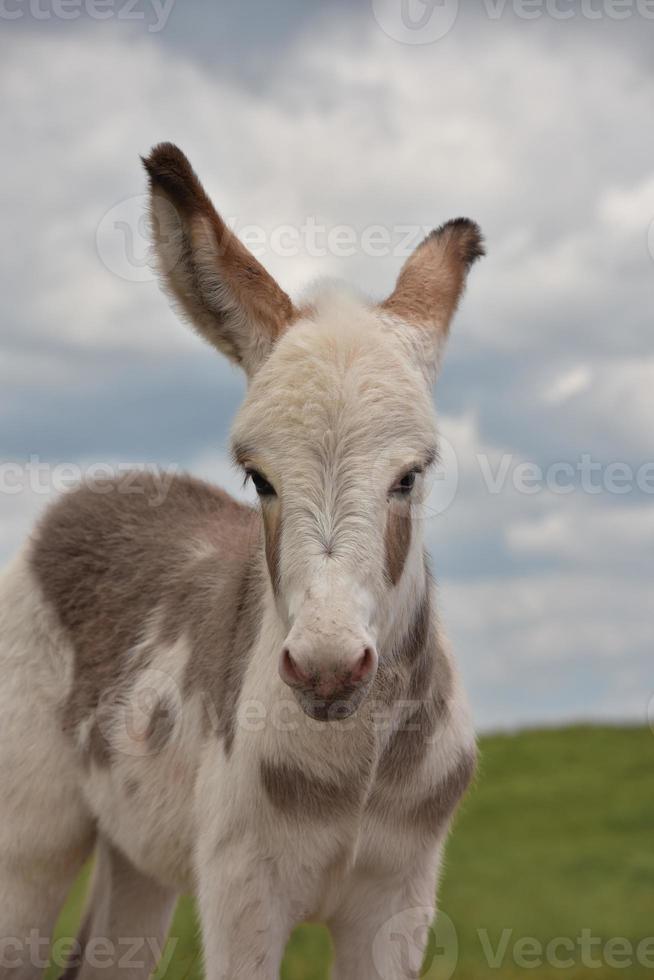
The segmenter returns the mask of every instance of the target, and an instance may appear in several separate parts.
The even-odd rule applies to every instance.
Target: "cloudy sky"
[[[287,290],[297,296],[315,277],[342,276],[377,298],[388,293],[407,250],[427,229],[461,213],[479,220],[487,237],[489,257],[474,270],[435,393],[444,443],[444,461],[426,519],[444,618],[468,683],[480,727],[598,718],[644,722],[654,690],[651,608],[654,561],[654,62],[654,5],[646,0],[482,0],[473,13],[450,0],[232,2],[210,5],[189,0],[7,0],[0,9],[1,183],[4,241],[0,298],[0,560],[8,559],[49,497],[92,463],[169,465],[219,480],[240,493],[225,456],[228,425],[244,389],[239,375],[176,320],[159,291],[150,267],[142,213],[144,181],[137,156],[162,139],[176,141],[190,157],[218,206]]]

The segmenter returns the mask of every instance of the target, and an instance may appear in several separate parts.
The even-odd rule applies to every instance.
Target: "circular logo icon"
[[[175,738],[179,737],[183,708],[181,692],[174,678],[161,669],[147,667],[129,690],[109,693],[107,697],[101,700],[96,713],[96,725],[111,751],[118,754],[141,757],[155,755],[161,751]]]
[[[447,438],[439,435],[438,446],[438,460],[425,474],[416,476],[416,492],[404,498],[390,496],[389,501],[390,510],[397,522],[408,521],[425,521],[433,519],[447,510],[455,499],[459,483],[459,474],[458,459],[453,445]],[[393,453],[380,451],[375,461],[371,473],[373,484],[382,486],[398,474],[400,455],[395,447]],[[415,451],[412,447],[407,446],[405,452],[407,459]],[[405,505],[411,503],[410,509]]]
[[[428,473],[426,480],[424,499],[419,516],[426,520],[444,513],[452,503],[458,490],[459,476],[458,460],[454,447],[450,441],[442,435],[439,435],[438,442],[439,459]]]
[[[443,912],[438,912],[435,919],[433,907],[415,907],[403,910],[387,920],[377,932],[373,941],[372,954],[373,962],[382,980],[397,980],[400,976],[417,980],[428,973],[430,980],[449,980],[454,973],[458,959],[458,937],[453,921]]]
[[[148,195],[142,194],[121,201],[108,210],[99,223],[96,234],[96,248],[100,260],[109,271],[123,279],[132,282],[149,282],[158,279],[158,270],[167,271],[174,267],[181,253],[181,224],[179,215],[171,203],[164,198],[157,199],[155,214],[150,218]],[[152,223],[156,223],[158,238],[165,247],[159,250],[159,263],[152,244]],[[161,269],[161,260],[166,262],[166,269]]]
[[[392,39],[405,44],[430,44],[441,39],[451,31],[457,19],[459,8],[459,0],[372,0],[373,13],[377,22],[386,35]]]

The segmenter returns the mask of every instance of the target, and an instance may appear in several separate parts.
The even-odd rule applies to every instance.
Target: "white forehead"
[[[435,442],[435,418],[428,384],[413,351],[412,327],[394,323],[343,286],[331,284],[313,297],[306,317],[294,324],[279,341],[271,355],[254,378],[233,428],[234,441],[257,451],[292,451],[294,456],[303,445],[311,446],[333,440],[335,445],[349,444],[358,454],[384,452],[398,456],[421,452]]]

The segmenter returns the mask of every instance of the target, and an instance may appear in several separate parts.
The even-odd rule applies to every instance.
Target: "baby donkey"
[[[439,863],[450,820],[474,772],[475,740],[464,693],[441,631],[422,539],[422,509],[438,445],[431,389],[449,327],[472,263],[484,252],[479,228],[468,219],[453,220],[430,234],[405,262],[392,295],[376,305],[340,285],[323,286],[297,307],[219,217],[185,156],[172,144],[161,144],[144,161],[150,182],[153,240],[163,284],[182,313],[205,339],[244,370],[249,386],[232,430],[232,454],[259,494],[256,510],[191,477],[172,477],[161,499],[156,475],[135,474],[128,489],[118,480],[86,483],[49,507],[28,543],[0,579],[0,909],[1,977],[25,980],[42,974],[32,939],[47,938],[82,863],[95,850],[94,874],[82,931],[70,954],[65,977],[145,979],[156,965],[179,893],[197,896],[207,980],[271,980],[277,976],[289,933],[300,921],[321,920],[332,930],[336,980],[407,980],[416,976],[434,910]],[[129,937],[142,940],[135,954],[116,962]],[[107,950],[117,959],[107,972]]]

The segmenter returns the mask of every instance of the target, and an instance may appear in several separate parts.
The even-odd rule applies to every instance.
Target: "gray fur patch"
[[[355,811],[362,802],[366,788],[366,780],[358,773],[343,777],[338,781],[324,780],[306,773],[297,767],[284,764],[276,764],[263,759],[260,764],[260,776],[266,795],[275,808],[286,815],[296,818],[326,821],[344,816]]]
[[[73,732],[102,705],[103,716],[133,681],[135,674],[150,664],[153,650],[134,648],[152,633],[155,612],[164,609],[165,628],[159,642],[187,635],[191,646],[186,689],[210,689],[220,707],[229,711],[238,693],[249,646],[258,629],[258,606],[253,594],[262,523],[257,512],[234,501],[225,492],[189,477],[170,478],[162,498],[162,481],[151,474],[136,473],[126,489],[124,480],[85,485],[56,502],[44,515],[32,543],[31,566],[47,601],[53,606],[73,645],[74,677],[68,702],[62,706],[63,729]],[[102,743],[104,724],[96,734],[92,728],[89,755],[99,766],[111,764],[110,748]],[[232,731],[219,714],[219,732],[229,743]]]
[[[161,698],[157,703],[149,719],[146,733],[146,737],[149,749],[155,753],[162,751],[173,736],[176,720],[173,706],[165,699]]]
[[[95,764],[99,769],[106,769],[110,767],[113,759],[113,753],[109,742],[96,719],[92,723],[85,746],[86,762]]]
[[[431,584],[428,577],[428,587],[416,607],[413,621],[391,659],[391,664],[385,668],[389,677],[382,679],[386,703],[403,702],[406,706],[406,714],[396,731],[392,734],[380,757],[374,786],[367,805],[369,810],[393,816],[403,821],[407,818],[405,799],[413,794],[420,781],[420,768],[428,755],[439,726],[447,716],[452,686],[452,670],[439,635],[438,624],[431,602]],[[423,809],[415,815],[414,822],[419,822]]]
[[[215,735],[223,740],[226,753],[230,753],[235,739],[238,702],[250,655],[261,626],[261,611],[264,595],[264,574],[258,548],[259,533],[254,545],[246,559],[232,561],[231,576],[227,579],[223,577],[221,589],[213,588],[213,605],[202,615],[194,615],[194,607],[203,601],[203,594],[211,581],[210,569],[205,584],[198,583],[200,588],[180,594],[168,610],[165,627],[169,637],[175,636],[185,629],[190,640],[193,653],[187,664],[183,680],[182,694],[185,698],[196,692],[202,696],[205,731],[213,730]]]
[[[398,729],[392,736],[381,757],[378,773],[380,781],[399,782],[408,779],[422,761],[439,722],[446,712],[451,693],[452,679],[451,669],[439,637],[437,623],[431,606],[431,591],[429,586],[416,608],[412,624],[392,657],[392,664],[395,670],[393,681],[386,684],[385,695],[388,703],[395,701],[408,702],[411,706],[406,717]]]
[[[430,794],[414,807],[407,815],[407,819],[411,824],[428,831],[439,833],[452,816],[473,778],[476,766],[476,751],[469,751],[462,754],[456,764]]]
[[[137,779],[129,778],[125,780],[124,789],[125,793],[128,798],[132,798],[136,796],[140,789],[140,783]]]

